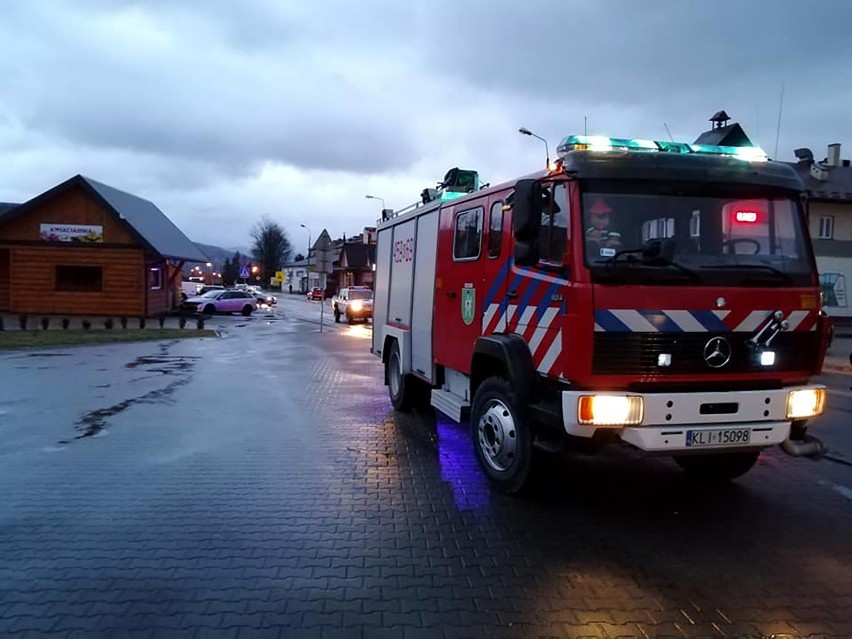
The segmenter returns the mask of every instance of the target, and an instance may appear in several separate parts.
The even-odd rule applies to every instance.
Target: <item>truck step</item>
[[[459,424],[469,414],[470,404],[462,397],[450,391],[442,389],[433,389],[431,393],[431,406],[455,421]]]

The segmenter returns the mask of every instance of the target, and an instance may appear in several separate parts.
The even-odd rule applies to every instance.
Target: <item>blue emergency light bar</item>
[[[603,136],[572,135],[563,139],[557,148],[558,155],[562,158],[569,152],[586,150],[596,152],[622,151],[641,152],[659,152],[681,154],[701,154],[733,157],[747,161],[767,161],[768,157],[764,151],[758,147],[740,147],[709,145],[635,139],[612,138]]]

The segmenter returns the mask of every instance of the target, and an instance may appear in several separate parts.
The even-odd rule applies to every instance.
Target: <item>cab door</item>
[[[483,332],[484,305],[488,296],[500,301],[504,295],[504,289],[495,293],[495,281],[506,260],[502,230],[502,202],[493,197],[491,202],[486,197],[443,208],[440,215],[438,262],[436,273],[434,350],[436,362],[449,368],[469,374],[474,343]],[[497,210],[497,215],[492,223],[491,210]],[[493,241],[489,237],[493,231],[495,237]]]

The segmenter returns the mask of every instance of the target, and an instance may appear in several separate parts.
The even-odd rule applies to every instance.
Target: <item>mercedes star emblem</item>
[[[705,344],[703,352],[704,359],[708,366],[715,368],[720,368],[726,365],[731,360],[732,351],[730,343],[723,337],[714,337]]]

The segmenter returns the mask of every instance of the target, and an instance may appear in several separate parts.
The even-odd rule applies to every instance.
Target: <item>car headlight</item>
[[[363,306],[362,302],[357,300],[352,302],[351,306],[353,311],[358,312],[362,310]]]
[[[819,388],[815,389],[806,389],[789,391],[787,401],[787,419],[799,419],[811,417],[821,414],[825,406],[826,392],[824,388]]]
[[[590,395],[579,397],[578,408],[578,420],[580,424],[599,425],[632,425],[641,424],[643,417],[643,398],[639,396],[615,395]]]

